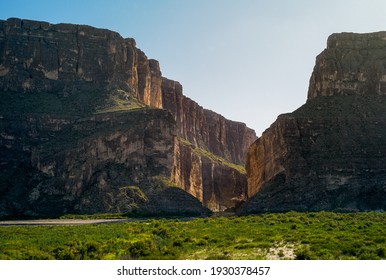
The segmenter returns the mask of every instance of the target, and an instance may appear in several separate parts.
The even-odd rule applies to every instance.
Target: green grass
[[[0,259],[270,259],[274,258],[283,259],[289,258],[302,259],[368,259],[373,260],[386,258],[386,213],[333,213],[329,212],[309,213],[290,212],[278,214],[268,214],[252,216],[220,218],[198,218],[187,221],[159,219],[125,223],[75,226],[12,226],[0,227]]]
[[[96,112],[97,114],[101,113],[105,113],[121,111],[129,111],[133,110],[142,109],[146,107],[147,106],[143,103],[139,101],[130,94],[124,91],[120,90],[117,90],[109,95],[109,103],[106,107],[100,106]]]

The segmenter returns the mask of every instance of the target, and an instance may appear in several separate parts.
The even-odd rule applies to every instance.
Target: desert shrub
[[[162,226],[158,227],[156,227],[156,228],[152,230],[152,234],[155,235],[160,236],[158,237],[166,238],[170,236],[170,229]]]
[[[183,245],[183,240],[179,239],[178,239],[174,241],[173,241],[172,245],[175,247],[182,247]]]
[[[205,259],[208,260],[231,260],[231,257],[227,255],[221,254],[211,254]]]
[[[128,245],[128,247],[125,252],[121,258],[128,259],[144,259],[150,256],[156,252],[157,250],[156,246],[153,240],[147,239],[143,239],[145,240],[141,240],[135,241]]]
[[[99,247],[97,243],[92,241],[88,242],[83,242],[75,240],[68,243],[63,246],[58,247],[52,250],[53,255],[55,259],[68,260],[76,260],[97,259],[99,256]]]
[[[386,249],[383,247],[379,248],[377,248],[376,251],[377,256],[382,259],[385,259],[386,255]]]
[[[310,250],[309,247],[302,247],[295,250],[295,255],[297,260],[311,260],[313,259],[313,255]]]

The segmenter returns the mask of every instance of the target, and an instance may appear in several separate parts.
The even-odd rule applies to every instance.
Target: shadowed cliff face
[[[18,115],[7,115],[0,120],[0,127],[2,132],[0,153],[2,157],[2,167],[0,183],[1,189],[0,203],[1,207],[1,216],[53,216],[65,213],[129,212],[152,214],[171,211],[175,214],[187,212],[194,214],[206,213],[199,202],[188,195],[180,195],[180,201],[174,201],[168,196],[164,197],[165,192],[169,192],[168,187],[162,184],[163,178],[168,178],[173,164],[173,145],[175,137],[175,124],[167,111],[149,109],[122,113],[107,113],[76,120],[69,117],[58,118],[47,115],[31,115],[27,117]],[[156,199],[169,201],[169,205],[155,204]]]
[[[248,187],[249,196],[255,195],[240,211],[244,213],[270,211],[282,211],[297,210],[304,211],[337,210],[358,211],[386,209],[386,99],[384,85],[386,47],[385,32],[369,34],[333,34],[328,41],[328,47],[317,58],[315,67],[311,78],[307,103],[293,113],[281,115],[250,148],[247,161]]]
[[[158,61],[147,58],[136,46],[134,39],[125,39],[115,32],[81,25],[57,24],[15,19],[0,22],[0,72],[1,116],[0,147],[4,177],[0,182],[0,204],[4,206],[2,215],[34,215],[70,212],[139,211],[150,212],[177,211],[206,212],[194,203],[193,194],[204,206],[217,210],[233,207],[246,197],[246,173],[239,165],[244,165],[247,148],[256,138],[255,133],[244,124],[228,120],[217,114],[201,107],[195,102],[184,96],[180,84],[162,77]],[[185,191],[179,193],[166,191],[174,185]],[[183,201],[176,201],[166,196],[178,197]],[[184,204],[191,205],[192,209],[184,209]],[[182,149],[181,157],[176,154]]]

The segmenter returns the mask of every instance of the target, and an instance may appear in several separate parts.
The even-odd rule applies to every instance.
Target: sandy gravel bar
[[[23,225],[23,226],[28,225],[80,225],[93,224],[114,223],[118,223],[130,221],[127,219],[93,219],[89,220],[75,219],[42,219],[40,220],[16,220],[4,221],[0,221],[0,226]]]

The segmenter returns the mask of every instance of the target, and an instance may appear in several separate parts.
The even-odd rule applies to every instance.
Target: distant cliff
[[[341,33],[331,35],[328,40],[327,47],[318,57],[310,81],[307,103],[292,113],[281,115],[249,149],[246,167],[248,176],[248,193],[251,200],[239,211],[245,213],[271,211],[287,211],[292,210],[309,211],[330,210],[353,211],[386,210],[386,53],[386,32],[366,34]]]
[[[162,85],[162,100],[164,108],[172,114],[176,122],[178,139],[175,144],[174,156],[175,156],[172,178],[174,182],[196,197],[212,210],[223,210],[234,207],[247,199],[247,180],[244,167],[247,151],[250,145],[256,138],[255,132],[242,123],[231,121],[216,113],[203,108],[193,101],[182,94],[182,86],[177,82],[164,78]]]
[[[178,136],[203,149],[207,149],[214,154],[222,157],[230,162],[238,164],[244,165],[249,146],[256,138],[255,132],[243,123],[231,121],[212,111],[203,108],[194,101],[184,96],[182,90],[182,86],[177,82],[163,78],[162,87],[162,102],[165,109],[172,113],[176,121],[178,129]]]
[[[0,148],[2,171],[0,182],[0,204],[3,210],[0,216],[25,215],[35,215],[66,212],[141,211],[153,212],[206,211],[196,205],[186,191],[196,198],[206,207],[217,210],[233,207],[247,198],[246,174],[243,168],[248,147],[256,138],[255,133],[244,124],[231,121],[202,107],[183,95],[181,84],[162,77],[158,61],[147,58],[132,38],[124,39],[117,33],[84,25],[58,24],[17,19],[0,20],[0,104],[1,108],[0,125]],[[171,199],[169,190],[176,191],[175,186],[185,191],[178,194],[179,200]]]

